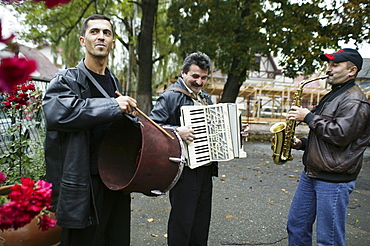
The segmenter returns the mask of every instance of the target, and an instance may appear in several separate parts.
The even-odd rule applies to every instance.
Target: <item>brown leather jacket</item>
[[[358,86],[354,85],[336,97],[331,101],[324,104],[308,123],[310,130],[308,138],[304,162],[307,176],[331,182],[347,182],[356,179],[361,168],[363,154],[369,144],[370,138],[370,104],[364,94]]]

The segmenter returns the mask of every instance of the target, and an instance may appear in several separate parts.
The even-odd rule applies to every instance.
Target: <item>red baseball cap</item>
[[[324,61],[332,61],[337,63],[346,61],[350,61],[355,64],[359,71],[362,69],[363,59],[362,57],[357,50],[349,48],[343,48],[345,49],[341,49],[332,54],[324,54],[320,55],[320,59]]]

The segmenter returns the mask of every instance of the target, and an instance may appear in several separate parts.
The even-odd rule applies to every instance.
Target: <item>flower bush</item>
[[[7,174],[8,178],[5,184],[13,184],[19,181],[20,177],[29,177],[36,180],[43,179],[45,174],[44,152],[43,151],[44,134],[42,124],[43,124],[41,115],[42,92],[35,88],[33,83],[13,86],[11,92],[2,94],[6,98],[2,103],[6,119],[10,121],[7,126],[8,128],[2,130],[2,142],[0,158],[0,170]]]
[[[29,80],[30,74],[37,70],[36,61],[21,58],[16,54],[12,57],[0,58],[0,92],[7,93],[6,98],[2,106],[8,110],[7,115],[11,121],[11,126],[6,130],[8,150],[0,155],[0,167],[5,168],[8,175],[0,172],[0,185],[6,180],[6,182],[15,183],[19,181],[19,175],[21,184],[16,184],[11,187],[11,192],[5,197],[0,195],[0,229],[3,230],[12,228],[17,229],[26,225],[34,218],[38,218],[39,229],[43,231],[55,226],[56,221],[48,217],[51,206],[51,184],[42,180],[35,181],[29,177],[34,175],[37,180],[45,172],[43,156],[43,141],[31,141],[28,130],[38,125],[36,114],[41,112],[41,97],[42,93],[35,88],[34,84],[24,84]],[[46,7],[50,8],[67,3],[71,0],[33,0],[33,2],[45,2]],[[15,35],[13,33],[5,39],[2,34],[2,27],[0,18],[0,42],[10,46]],[[24,0],[0,0],[6,3],[20,3]],[[39,146],[32,148],[33,143]],[[31,152],[32,156],[26,155]]]
[[[0,197],[0,229],[3,230],[12,228],[17,229],[24,226],[30,222],[33,218],[37,218],[39,229],[43,231],[55,226],[56,221],[49,217],[49,212],[51,201],[51,184],[42,180],[45,174],[45,169],[43,151],[43,143],[42,132],[39,133],[40,138],[35,140],[35,136],[29,135],[30,129],[35,129],[40,122],[35,120],[41,111],[42,92],[36,89],[34,83],[13,86],[10,92],[6,95],[5,100],[2,104],[4,109],[7,110],[7,115],[11,121],[11,126],[2,134],[8,138],[2,144],[7,145],[7,149],[0,156],[0,168],[6,173],[0,172],[0,183],[15,184],[11,187],[11,191],[7,197]],[[22,184],[16,184],[20,180]],[[38,180],[36,183],[33,179]]]

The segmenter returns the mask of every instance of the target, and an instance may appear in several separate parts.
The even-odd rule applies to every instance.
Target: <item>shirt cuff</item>
[[[316,114],[314,114],[311,112],[309,112],[305,117],[303,121],[308,124],[312,121],[315,115]]]

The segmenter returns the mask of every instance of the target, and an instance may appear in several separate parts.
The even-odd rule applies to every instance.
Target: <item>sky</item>
[[[368,43],[364,43],[366,44],[359,45],[359,52],[363,58],[370,58],[370,44]],[[352,43],[342,43],[341,46],[343,48],[352,48],[356,49],[356,46]],[[336,51],[334,50],[328,50],[324,52],[328,52],[332,53]]]

